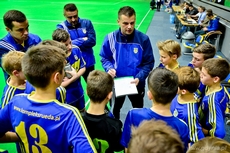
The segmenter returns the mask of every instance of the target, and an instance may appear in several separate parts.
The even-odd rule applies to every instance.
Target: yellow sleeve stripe
[[[72,106],[56,102],[55,103],[70,110],[73,112],[79,122],[79,123],[82,128],[83,132],[87,139],[92,149],[95,153],[97,152],[93,143],[89,135],[86,127],[84,122],[78,109]]]
[[[66,92],[65,88],[60,86],[60,87],[57,88],[60,94],[61,98],[61,103],[65,103],[66,96]]]
[[[15,92],[17,88],[9,86],[5,93],[4,92],[5,96],[2,102],[2,108],[6,106],[11,99],[12,99],[15,94]]]
[[[199,141],[198,140],[198,134],[196,122],[197,118],[196,117],[195,108],[194,104],[195,105],[194,103],[189,103],[187,104],[188,124],[190,137],[190,141],[195,142]]]
[[[209,132],[211,136],[215,137],[214,136],[216,129],[216,114],[215,99],[215,93],[214,93],[210,95],[208,100],[209,114],[209,118],[208,116],[209,120],[210,125],[211,123],[212,128]]]

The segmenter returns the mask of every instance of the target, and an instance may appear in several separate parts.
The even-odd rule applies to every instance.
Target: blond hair
[[[22,66],[21,65],[22,59],[25,53],[24,52],[16,51],[9,51],[9,52],[3,55],[2,60],[2,66],[5,71],[10,75],[12,75],[12,73],[15,69],[16,70],[19,72],[22,70]]]
[[[181,49],[180,45],[177,41],[173,40],[168,39],[170,40],[161,41],[157,42],[157,46],[159,50],[166,52],[170,57],[174,55],[178,55],[177,56],[178,59],[181,55]]]

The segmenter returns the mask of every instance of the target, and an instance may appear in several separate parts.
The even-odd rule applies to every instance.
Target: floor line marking
[[[114,3],[113,5],[116,5],[125,1],[127,0],[122,0],[122,1]]]
[[[139,23],[137,29],[139,29],[145,19],[149,13],[150,12],[150,8],[148,11],[140,23],[140,25]]]
[[[90,101],[89,99],[85,104],[85,106],[88,106]]]

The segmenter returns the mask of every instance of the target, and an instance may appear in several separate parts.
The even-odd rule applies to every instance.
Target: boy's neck
[[[170,70],[173,70],[178,67],[178,62],[176,60],[172,60],[172,62],[170,64],[166,65],[166,68]]]
[[[178,97],[178,101],[182,103],[186,103],[191,102],[195,100],[194,98],[194,94],[192,93],[187,93],[185,94],[179,94]]]
[[[87,113],[94,115],[101,115],[105,114],[105,108],[106,102],[104,101],[100,103],[97,103],[90,101],[90,103],[89,107],[87,111]]]
[[[56,88],[46,87],[48,88],[43,89],[39,88],[35,88],[35,90],[34,94],[31,95],[30,98],[35,100],[44,101],[48,101],[56,99]]]
[[[220,82],[216,82],[218,83],[214,83],[210,86],[208,86],[208,92],[207,90],[206,94],[211,94],[209,93],[215,92],[221,89],[221,87]]]
[[[159,104],[161,103],[153,102],[153,104],[151,108],[150,109],[154,112],[160,115],[165,116],[172,116],[172,114],[170,110],[170,104],[172,103],[169,103],[165,105]]]
[[[10,76],[8,80],[8,84],[15,87],[21,88],[25,88],[25,80],[21,80],[19,79],[15,76]]]

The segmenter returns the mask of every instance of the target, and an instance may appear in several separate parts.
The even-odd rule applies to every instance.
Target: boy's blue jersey
[[[160,120],[164,121],[175,130],[177,131],[180,136],[181,139],[184,143],[186,150],[189,142],[189,136],[188,138],[189,132],[188,127],[185,122],[184,122],[177,118],[173,116],[162,116],[154,112],[149,108],[136,108],[131,110],[130,110],[127,115],[126,118],[124,125],[121,141],[121,144],[126,148],[127,148],[131,138],[131,126],[134,126],[138,127],[141,122],[145,120],[152,120],[150,119]]]
[[[34,152],[49,153],[53,152],[56,153],[70,153],[68,152],[81,153],[96,152],[96,151],[86,129],[85,125],[79,112],[77,109],[69,105],[63,104],[59,102],[55,99],[44,101],[35,101],[31,99],[28,95],[24,94],[19,94],[14,97],[0,112],[0,136],[1,136],[8,131],[15,131],[25,146],[20,150],[23,152],[30,153]]]
[[[204,138],[204,135],[202,131],[202,127],[200,126],[199,121],[198,110],[199,104],[195,99],[191,101],[185,103],[181,103],[178,98],[178,94],[173,100],[171,104],[171,111],[175,117],[177,117],[182,120],[185,121],[188,126],[189,130],[189,136],[190,140],[192,143],[196,142],[201,139]]]
[[[56,99],[62,103],[65,103],[66,97],[66,89],[65,88],[60,86],[60,88],[59,86],[56,90]],[[24,93],[29,94],[30,94],[35,91],[35,89],[27,80],[26,82],[26,87]]]
[[[86,62],[86,68],[90,67],[94,65],[96,61],[93,53],[93,48],[96,44],[96,34],[93,25],[91,21],[87,19],[83,19],[79,17],[78,18],[78,22],[76,27],[73,27],[71,23],[70,23],[66,20],[63,22],[57,25],[57,28],[60,28],[66,30],[70,35],[72,42],[73,45],[77,46],[81,49],[83,58]],[[84,40],[85,37],[89,38],[86,40]]]
[[[9,82],[9,78],[6,82],[6,86],[4,88],[1,100],[1,104],[0,106],[1,110],[5,105],[7,105],[10,100],[17,94],[19,94],[24,93],[25,89],[25,87],[20,88],[18,87],[13,86],[8,83]]]
[[[229,101],[229,96],[227,91],[225,87],[221,86],[221,89],[217,91],[215,91],[207,95],[206,93],[204,97],[203,98],[201,104],[201,115],[199,116],[202,116],[201,121],[202,127],[208,130],[209,130],[209,135],[221,138],[224,138],[226,133],[225,130],[225,112],[227,105],[227,104]],[[208,86],[206,89],[207,92],[208,88]]]
[[[80,77],[78,79],[70,84],[66,87],[66,103],[71,104],[77,101],[82,97],[84,96],[84,92],[81,84]],[[80,69],[85,67],[85,63],[80,50],[76,45],[75,48],[72,48],[72,51],[68,58],[66,59],[69,64],[78,72],[79,70]]]

